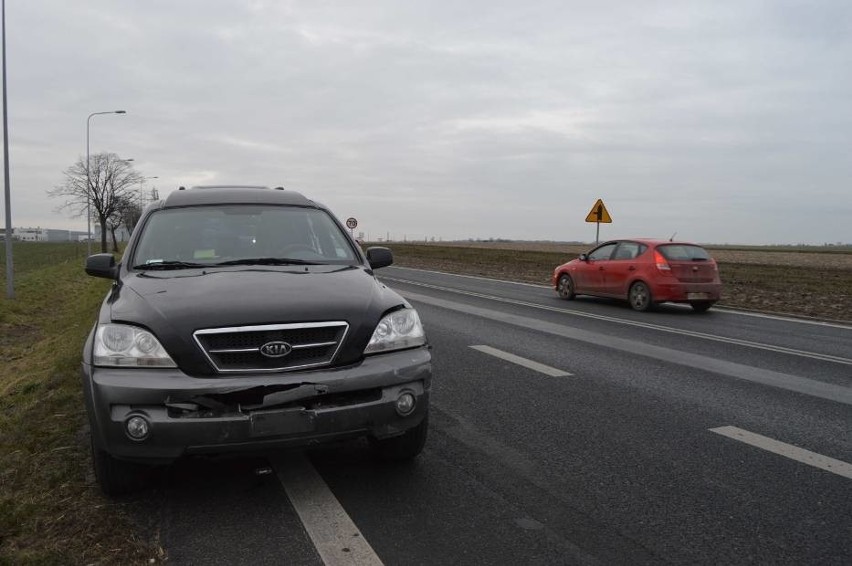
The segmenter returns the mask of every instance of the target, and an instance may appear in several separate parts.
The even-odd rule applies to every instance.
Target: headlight
[[[369,354],[414,347],[426,344],[425,334],[417,312],[411,308],[405,308],[393,312],[383,317],[377,326],[364,352],[365,354]]]
[[[98,326],[95,337],[94,352],[94,362],[95,366],[120,367],[177,367],[174,362],[156,338],[149,332],[143,329],[129,325],[119,324],[106,324]]]

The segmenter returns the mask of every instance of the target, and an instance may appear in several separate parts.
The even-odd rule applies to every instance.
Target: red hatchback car
[[[692,243],[647,239],[631,239],[606,242],[573,260],[556,268],[552,277],[552,284],[561,298],[571,300],[577,295],[590,295],[622,299],[626,299],[634,310],[646,311],[655,304],[665,302],[689,303],[696,312],[704,312],[720,299],[722,285],[719,276],[717,265],[705,249]]]

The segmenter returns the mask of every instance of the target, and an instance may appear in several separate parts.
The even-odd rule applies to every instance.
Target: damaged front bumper
[[[357,365],[313,371],[201,378],[191,377],[176,369],[102,368],[83,363],[83,385],[93,438],[99,448],[120,459],[166,463],[186,454],[211,454],[305,445],[367,435],[381,438],[398,435],[419,424],[428,412],[432,357],[426,347],[368,357]],[[134,416],[143,417],[149,424],[147,435],[141,440],[130,438],[126,423]],[[397,401],[404,392],[415,397],[414,410],[403,416],[397,410]]]

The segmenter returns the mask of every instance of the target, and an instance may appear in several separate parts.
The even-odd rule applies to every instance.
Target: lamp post
[[[6,270],[7,298],[14,299],[14,278],[12,240],[12,227],[10,185],[9,167],[8,134],[6,72],[6,37],[5,14],[5,0],[2,0],[2,99],[3,121],[3,143],[4,165],[5,197],[5,217],[6,227],[4,240],[6,253]]]
[[[155,201],[159,199],[158,192],[156,188],[157,187],[153,187],[151,191],[150,197],[150,201]],[[150,177],[144,177],[143,179],[143,183],[145,180],[152,179],[159,179],[159,177],[157,176],[148,176]]]
[[[126,110],[117,110],[113,111],[95,112],[89,115],[87,119],[86,136],[86,164],[87,186],[87,256],[91,255],[91,193],[92,191],[90,173],[90,124],[92,117],[97,115],[114,114],[126,114]]]

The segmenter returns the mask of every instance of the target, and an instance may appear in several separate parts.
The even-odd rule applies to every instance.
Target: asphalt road
[[[357,442],[265,458],[184,462],[167,470],[152,488],[130,501],[140,520],[157,533],[171,564],[661,564],[852,564],[852,327],[716,310],[701,315],[679,305],[639,314],[616,302],[580,298],[567,303],[548,288],[398,268],[382,269],[379,278],[408,298],[419,311],[434,351],[434,380],[429,439],[424,453],[412,464],[390,466],[372,460],[364,443]]]

